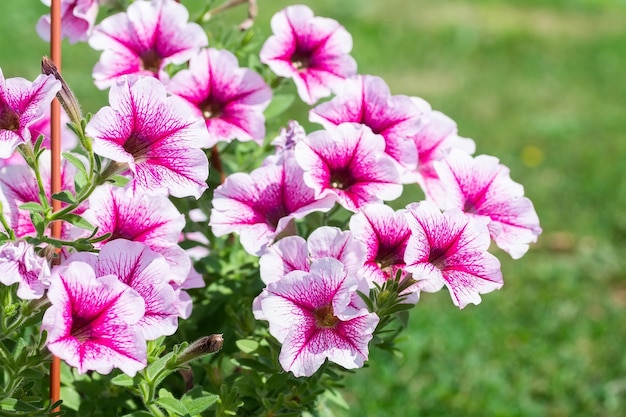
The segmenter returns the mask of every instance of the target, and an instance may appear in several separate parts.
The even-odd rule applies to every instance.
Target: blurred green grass
[[[626,252],[626,70],[626,1],[575,0],[529,0],[522,2],[495,0],[452,1],[448,0],[303,0],[319,15],[336,18],[352,33],[360,73],[379,75],[386,80],[394,94],[419,95],[458,122],[460,135],[476,139],[477,152],[495,155],[511,168],[511,177],[524,185],[539,214],[545,232],[524,258],[514,262],[499,251],[506,284],[500,292],[484,295],[482,304],[457,311],[446,292],[425,295],[411,314],[407,340],[400,346],[405,355],[398,358],[373,350],[367,368],[349,377],[344,394],[352,409],[348,412],[332,405],[338,416],[623,416],[626,409]],[[39,60],[48,48],[34,33],[34,24],[45,9],[37,0],[6,0],[0,18],[0,65],[6,77],[23,76],[32,80],[39,71]],[[64,46],[64,73],[88,111],[94,111],[106,101],[106,94],[93,88],[90,72],[99,55],[84,45]],[[270,15],[288,4],[288,0],[259,1],[258,30],[268,35]],[[243,8],[226,13],[234,21],[244,18]],[[418,190],[408,189],[405,199],[421,198]]]

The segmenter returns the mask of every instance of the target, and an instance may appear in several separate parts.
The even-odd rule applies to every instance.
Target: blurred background
[[[401,344],[402,357],[374,350],[366,369],[348,377],[344,395],[350,411],[329,404],[337,416],[626,416],[626,133],[626,0],[536,0],[514,1],[484,0],[303,0],[316,14],[339,20],[354,37],[353,55],[359,64],[359,73],[383,76],[394,94],[420,96],[457,121],[460,135],[476,140],[478,154],[493,154],[511,169],[511,178],[523,184],[539,215],[544,232],[526,256],[514,262],[503,252],[495,252],[501,261],[506,284],[500,291],[483,296],[483,304],[459,310],[453,306],[447,291],[425,295],[410,315],[410,330]],[[5,77],[21,76],[32,80],[39,72],[39,63],[48,46],[35,35],[35,22],[47,10],[38,0],[4,0],[0,17],[0,65]],[[93,112],[106,103],[106,94],[93,87],[90,71],[100,55],[84,44],[71,46],[65,43],[63,73],[88,112]],[[270,35],[269,17],[291,2],[284,0],[258,0],[260,14],[254,29],[261,40]],[[245,16],[245,6],[225,13],[226,18],[239,23]],[[402,201],[421,200],[420,190],[408,188]],[[194,11],[203,2],[182,0]]]

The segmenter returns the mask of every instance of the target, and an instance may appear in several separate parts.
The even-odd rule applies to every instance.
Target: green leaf
[[[167,411],[175,413],[181,416],[186,416],[184,415],[190,414],[184,404],[179,400],[175,398],[169,397],[165,397],[163,398],[159,398],[154,401],[154,403]]]
[[[31,212],[35,212],[44,213],[45,211],[41,204],[34,202],[29,202],[24,204],[23,204],[18,207],[19,209],[26,210]]]
[[[73,165],[86,177],[87,175],[87,171],[85,167],[84,163],[80,158],[73,154],[68,152],[63,152],[62,154],[63,158],[69,162]]]
[[[71,204],[75,203],[76,199],[74,195],[70,192],[66,190],[65,190],[58,193],[52,195],[52,198],[56,200]]]
[[[141,410],[128,414],[127,414],[122,417],[154,417],[153,414],[150,413],[146,411]]]
[[[290,107],[294,100],[295,96],[291,94],[279,94],[274,96],[270,104],[264,112],[266,120],[271,119],[283,113]]]
[[[114,175],[106,180],[106,182],[110,183],[116,186],[122,187],[126,185],[130,180],[130,178],[120,175]]]
[[[68,222],[77,227],[88,230],[92,231],[96,228],[95,227],[82,217],[75,214],[68,213],[63,216],[62,219]]]
[[[63,386],[60,390],[61,397],[63,400],[63,405],[68,408],[73,410],[78,411],[81,402],[81,398],[80,394],[71,387]]]
[[[131,377],[125,374],[120,374],[111,379],[111,383],[115,385],[127,387],[134,386],[138,383],[139,376]]]
[[[188,411],[190,415],[196,415],[201,413],[215,403],[219,399],[218,395],[208,393],[202,397],[193,399],[189,398],[183,398],[183,403]]]
[[[148,365],[145,371],[146,377],[150,380],[158,383],[173,371],[167,369],[168,362],[174,357],[174,354],[171,352]]]
[[[242,339],[235,342],[237,347],[243,352],[248,354],[253,352],[256,351],[260,344],[256,341],[247,339]]]
[[[36,231],[38,236],[40,236],[44,234],[45,230],[45,224],[43,215],[39,212],[31,212],[30,215],[31,221]]]

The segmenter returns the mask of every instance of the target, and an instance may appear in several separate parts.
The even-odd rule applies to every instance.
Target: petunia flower
[[[147,347],[145,339],[135,326],[144,314],[145,304],[143,298],[134,290],[123,283],[115,275],[108,275],[97,278],[91,265],[81,262],[73,262],[53,269],[50,287],[47,294],[52,306],[45,312],[40,329],[47,331],[47,346],[52,354],[62,359],[69,365],[77,368],[79,374],[92,370],[106,375],[115,367],[120,368],[124,373],[133,376],[147,365]]]
[[[316,197],[314,190],[304,183],[302,170],[293,158],[286,158],[275,164],[268,164],[256,169],[250,173],[235,173],[226,178],[225,182],[216,189],[213,198],[213,206],[209,223],[215,236],[220,236],[235,232],[239,234],[241,243],[246,251],[251,254],[260,255],[276,236],[284,232],[292,220],[299,219],[314,211],[327,211],[334,206],[334,199],[326,197]]]
[[[45,115],[47,109],[61,87],[61,83],[52,76],[40,75],[32,82],[19,77],[5,79],[0,68],[0,158],[8,158],[12,156],[18,145],[37,139],[31,137],[30,126]]]
[[[294,5],[286,8],[275,14],[270,21],[273,35],[269,37],[261,49],[260,56],[261,62],[267,64],[273,72],[280,76],[293,79],[300,97],[306,103],[313,104],[321,98],[329,96],[334,91],[348,78],[356,75],[356,62],[349,54],[352,49],[352,37],[336,20],[315,16],[309,7],[302,5]]]
[[[521,258],[527,251],[530,243],[535,242],[542,231],[537,214],[531,201],[524,196],[524,187],[511,179],[509,169],[500,163],[496,156],[480,155],[474,158],[460,150],[453,150],[444,160],[436,163],[435,167],[445,189],[445,200],[439,198],[436,202],[443,208],[457,208],[472,216],[488,221],[488,226],[491,237],[497,245],[515,259]]]
[[[403,175],[416,169],[418,160],[417,150],[415,144],[410,138],[416,134],[421,124],[424,109],[415,103],[416,101],[406,96],[398,95],[391,96],[389,88],[382,78],[368,75],[360,75],[345,82],[341,90],[336,97],[329,101],[321,104],[312,109],[309,114],[310,121],[322,124],[326,129],[344,123],[359,123],[369,127],[376,134],[382,135],[385,139],[385,152],[397,162]],[[402,181],[411,182],[409,178]]]
[[[385,281],[396,278],[398,271],[403,277],[407,274],[403,271],[405,266],[404,257],[408,241],[411,235],[411,231],[407,222],[405,210],[394,211],[391,207],[383,204],[369,204],[364,206],[350,218],[349,228],[356,239],[364,244],[366,248],[366,255],[364,264],[360,271],[370,284],[376,283],[382,285]],[[416,303],[419,297],[419,284],[414,284],[402,294],[407,296],[405,302]]]
[[[327,359],[347,369],[361,368],[368,357],[368,344],[379,321],[378,315],[369,313],[363,302],[356,294],[357,290],[367,290],[367,285],[364,280],[358,280],[355,275],[347,273],[342,263],[332,257],[313,260],[309,272],[299,271],[291,272],[281,279],[270,283],[257,298],[254,303],[255,315],[268,321],[270,333],[282,344],[279,360],[284,370],[292,372],[296,377],[313,375]]]
[[[469,154],[475,153],[475,144],[472,139],[459,137],[457,133],[457,125],[453,120],[444,114],[438,111],[427,111],[424,117],[424,121],[419,130],[412,138],[417,148],[419,159],[418,168],[415,172],[415,176],[410,178],[415,180],[422,188],[427,198],[436,201],[440,201],[444,198],[445,191],[434,166],[434,162],[442,160],[452,149],[459,149]]]
[[[88,200],[89,207],[83,214],[83,218],[99,229],[96,237],[111,233],[110,238],[95,244],[96,248],[100,248],[107,242],[117,239],[124,239],[145,244],[152,250],[162,255],[168,262],[170,269],[170,280],[181,283],[186,279],[191,268],[190,258],[178,244],[179,237],[185,225],[184,217],[167,197],[162,195],[149,195],[145,193],[133,193],[131,189],[126,189],[107,185],[103,185],[95,190]]]
[[[37,255],[32,245],[20,240],[16,242],[8,242],[0,246],[0,283],[8,286],[13,284],[18,283],[17,296],[22,299],[28,300],[41,298],[50,283],[50,270],[46,259]]]
[[[197,199],[207,187],[206,182],[208,175],[208,159],[200,148],[208,146],[209,138],[203,121],[188,112],[186,105],[178,97],[167,97],[165,88],[161,82],[153,78],[145,77],[136,78],[132,77],[113,86],[110,91],[109,98],[111,106],[104,107],[96,113],[86,127],[86,134],[93,138],[93,148],[95,153],[121,163],[127,163],[134,176],[133,189],[151,192],[166,190],[175,197],[193,196]]]
[[[448,287],[454,304],[462,309],[469,303],[479,304],[481,299],[479,294],[487,293],[500,288],[503,284],[500,263],[496,257],[487,252],[490,242],[489,233],[484,223],[463,214],[460,210],[452,209],[442,213],[433,202],[425,201],[418,203],[413,203],[407,206],[407,219],[412,232],[407,245],[404,259],[406,266],[406,271],[411,272],[421,289],[428,292],[439,291],[444,285]]]
[[[30,216],[30,212],[19,208],[24,203],[40,203],[39,190],[36,177],[33,171],[26,164],[17,164],[0,168],[0,202],[6,219],[18,238],[37,235]],[[75,192],[74,178],[76,174],[76,168],[64,158],[61,161],[60,171],[61,189],[71,192]],[[51,202],[50,182],[51,172],[49,151],[45,150],[39,160],[40,174],[46,196]],[[68,223],[64,222],[62,230],[62,239],[70,238],[71,227]],[[84,203],[73,212],[80,215],[85,208]],[[62,203],[62,207],[66,207],[67,203]],[[4,229],[0,224],[0,231]]]
[[[155,0],[149,1],[140,0],[132,2],[125,13],[119,13],[106,18],[95,27],[88,43],[92,48],[103,51],[99,61],[94,68],[93,75],[96,86],[101,90],[114,85],[119,78],[132,74],[156,77],[166,81],[167,75],[163,68],[169,64],[183,64],[202,47],[208,46],[208,40],[205,32],[197,23],[188,23],[189,13],[183,5],[173,0]]]
[[[209,147],[221,141],[229,142],[235,139],[242,141],[255,141],[261,145],[265,137],[265,120],[263,112],[271,101],[272,91],[259,74],[247,68],[240,68],[236,57],[229,51],[210,48],[202,50],[190,60],[189,69],[179,71],[167,85],[167,91],[180,97],[188,103],[193,113],[205,119],[210,138]]]
[[[91,33],[97,17],[99,6],[97,0],[62,0],[60,5],[61,9],[61,36],[68,39],[71,44],[81,41],[86,41]],[[36,28],[37,33],[44,41],[49,42],[50,38],[51,16],[48,14],[41,17],[38,22]],[[41,0],[46,6],[51,7],[51,0]]]
[[[90,265],[98,278],[109,276],[115,276],[120,281],[136,291],[143,299],[145,303],[145,309],[141,317],[134,325],[146,340],[153,340],[165,335],[172,335],[178,327],[178,311],[175,305],[176,295],[173,287],[169,285],[170,272],[169,266],[164,258],[141,243],[118,239],[105,244],[100,250],[99,254],[84,252],[75,253],[66,260],[68,264],[79,261]]]
[[[333,196],[346,209],[356,211],[366,203],[393,200],[401,195],[402,187],[395,163],[384,151],[385,145],[383,137],[375,134],[366,126],[353,123],[346,123],[335,127],[311,133],[308,137],[297,144],[295,148],[295,158],[305,171],[304,178],[305,183],[314,189],[318,199]]]
[[[355,274],[362,270],[366,257],[366,249],[364,243],[356,239],[353,232],[343,231],[339,228],[327,226],[322,226],[315,229],[309,236],[307,240],[299,236],[287,236],[268,247],[267,251],[260,257],[259,263],[261,279],[267,284],[278,280],[294,270],[309,271],[311,263],[316,259],[327,258],[334,258],[342,263],[347,272]]]

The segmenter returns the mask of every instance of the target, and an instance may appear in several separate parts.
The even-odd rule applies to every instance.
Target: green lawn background
[[[320,0],[305,1],[317,14],[337,19],[354,35],[353,55],[359,63],[359,73],[383,76],[393,93],[420,96],[458,122],[460,135],[476,139],[477,154],[493,154],[511,169],[511,177],[525,186],[526,194],[534,202],[545,233],[519,262],[499,252],[506,284],[499,292],[484,295],[482,304],[458,311],[445,291],[425,295],[411,314],[409,335],[402,345],[403,357],[392,357],[383,352],[372,351],[368,367],[349,377],[344,394],[352,410],[332,406],[337,416],[626,416],[626,260],[626,41],[626,1],[577,0],[527,1],[467,0]],[[4,0],[0,17],[0,65],[5,77],[22,76],[32,80],[39,71],[39,61],[48,46],[35,35],[34,24],[46,8],[37,0]],[[91,85],[91,69],[100,55],[85,45],[64,46],[64,74],[89,112],[106,103],[106,94]],[[259,0],[260,15],[256,28],[262,34],[269,34],[269,18],[289,1]],[[407,189],[403,202],[422,198],[417,189]],[[244,18],[243,8],[226,13],[234,21]],[[192,9],[201,1],[191,1]]]

